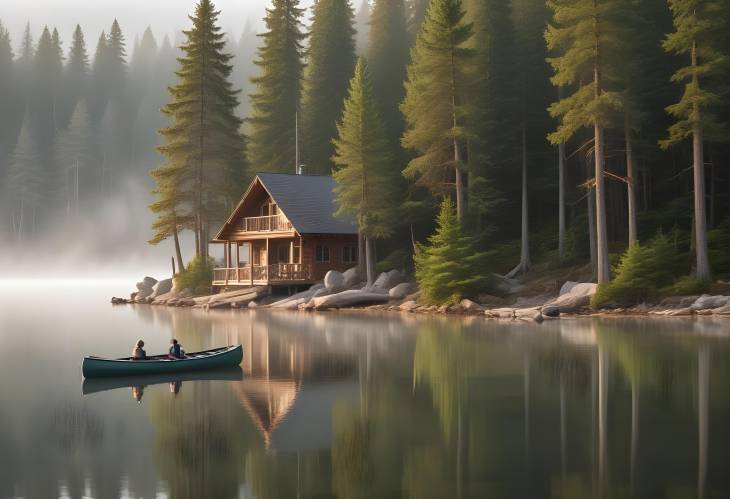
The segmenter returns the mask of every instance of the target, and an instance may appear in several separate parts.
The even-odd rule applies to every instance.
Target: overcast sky
[[[0,20],[10,31],[16,52],[25,23],[29,21],[36,41],[44,25],[57,27],[64,42],[64,52],[68,47],[71,34],[76,24],[81,24],[91,53],[101,30],[107,30],[116,16],[127,39],[130,49],[136,34],[140,34],[149,25],[159,40],[166,34],[172,35],[178,30],[189,27],[188,14],[194,12],[195,0],[0,0]],[[220,24],[224,30],[239,36],[243,29],[247,20],[258,30],[263,26],[262,20],[268,0],[214,0],[217,9],[221,11]],[[310,5],[311,1],[304,0],[302,5]]]

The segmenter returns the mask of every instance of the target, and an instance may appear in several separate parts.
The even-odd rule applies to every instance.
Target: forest
[[[489,288],[488,279],[476,278],[493,272],[514,277],[536,271],[587,266],[604,289],[607,302],[628,294],[640,301],[660,287],[682,292],[702,289],[710,280],[730,274],[729,130],[730,1],[722,0],[376,0],[353,5],[349,0],[316,0],[309,10],[297,0],[273,0],[266,12],[264,32],[243,28],[238,36],[222,32],[213,2],[200,0],[190,14],[190,26],[176,40],[157,41],[149,29],[130,46],[116,21],[100,36],[92,53],[79,26],[66,50],[55,29],[46,27],[36,42],[28,30],[18,44],[0,26],[0,232],[5,240],[23,244],[50,225],[73,224],[129,178],[144,179],[153,190],[151,243],[174,239],[180,268],[189,257],[207,258],[210,235],[226,217],[254,173],[261,171],[335,175],[340,214],[355,216],[371,266],[414,268],[422,288],[449,289],[432,295],[435,302]],[[195,247],[180,246],[179,233],[194,233]]]

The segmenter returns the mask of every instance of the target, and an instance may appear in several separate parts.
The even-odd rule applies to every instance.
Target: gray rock
[[[381,293],[375,293],[359,290],[347,290],[342,292],[319,297],[312,298],[307,305],[314,309],[319,310],[377,303],[387,303],[389,296]]]
[[[694,301],[690,308],[694,310],[713,309],[719,308],[723,307],[729,303],[730,297],[721,295],[702,295]]]
[[[484,307],[473,301],[468,299],[462,299],[460,303],[460,307],[465,311],[471,313],[480,313],[484,311]]]
[[[514,310],[514,315],[515,319],[520,320],[532,321],[539,322],[543,322],[543,317],[541,312],[540,307],[533,307],[529,308],[520,308]]]
[[[715,315],[730,315],[730,302],[726,305],[718,308],[712,309],[712,314]]]
[[[381,273],[373,284],[372,288],[378,288],[382,290],[388,290],[392,288],[403,281],[404,277],[403,273],[396,269],[386,272]]]
[[[554,317],[564,313],[576,312],[581,308],[588,306],[590,303],[591,297],[595,294],[597,286],[595,283],[574,283],[570,281],[564,285],[560,290],[567,289],[567,291],[556,298],[546,303],[542,307],[542,315],[550,317]]]
[[[169,293],[171,291],[173,283],[171,278],[167,278],[169,279],[164,279],[156,283],[152,288],[153,292],[150,296],[154,299],[161,295]]]
[[[144,282],[147,286],[152,287],[158,282],[157,279],[154,278],[149,276],[145,276],[147,277],[144,277],[142,282]]]
[[[151,293],[153,285],[150,285],[144,281],[142,281],[135,284],[138,291],[148,291]]]
[[[357,266],[352,268],[348,269],[342,274],[344,279],[343,286],[346,288],[350,288],[360,283],[360,278]]]
[[[138,286],[138,292],[137,292],[135,297],[135,301],[140,302],[145,299],[149,297],[153,294],[153,289],[151,288],[139,288]]]
[[[324,280],[324,285],[327,290],[331,293],[335,293],[340,291],[344,289],[345,285],[345,279],[342,273],[335,270],[331,270],[326,273]]]
[[[689,316],[693,315],[694,311],[695,310],[690,307],[686,307],[688,308],[683,308],[669,311],[666,315],[671,316]]]
[[[498,308],[485,310],[485,315],[492,318],[509,319],[514,319],[514,309],[504,307],[506,308]]]
[[[402,311],[412,311],[418,307],[419,307],[418,303],[416,301],[410,300],[403,303],[398,307],[397,308]]]
[[[415,284],[410,282],[405,282],[398,284],[388,290],[388,294],[390,298],[395,299],[402,299],[407,296],[415,292],[417,288]]]

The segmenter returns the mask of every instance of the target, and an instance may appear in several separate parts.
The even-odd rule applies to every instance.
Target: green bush
[[[175,276],[177,285],[181,289],[190,289],[196,294],[205,294],[209,293],[213,277],[214,262],[212,258],[204,259],[196,255],[188,264],[185,270],[180,272]]]
[[[622,305],[630,305],[658,298],[661,294],[660,289],[671,285],[677,277],[688,272],[686,255],[678,252],[674,239],[660,232],[646,244],[638,244],[627,250],[623,255],[615,271],[615,277],[610,283],[600,284],[591,304],[596,307],[611,303]]]
[[[397,269],[401,271],[405,271],[411,268],[411,258],[408,252],[404,249],[398,248],[389,253],[386,257],[378,262],[376,266],[377,272],[385,272],[393,269]]]
[[[429,237],[427,245],[417,245],[414,259],[416,275],[423,301],[432,304],[456,304],[463,296],[472,296],[487,289],[491,281],[484,265],[486,254],[475,252],[473,239],[465,235],[457,218],[453,202],[448,198],[443,201],[438,217],[436,233]]]
[[[705,281],[701,281],[691,276],[684,276],[679,279],[669,287],[663,290],[663,294],[667,296],[682,296],[703,294],[709,290],[710,284]]]

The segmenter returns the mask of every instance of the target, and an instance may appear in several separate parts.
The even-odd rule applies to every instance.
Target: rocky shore
[[[521,296],[522,287],[518,282],[500,277],[500,291],[505,296],[479,295],[475,300],[465,299],[456,304],[439,306],[422,304],[416,284],[408,280],[405,274],[397,270],[381,273],[371,287],[361,281],[356,269],[352,268],[342,273],[334,271],[328,272],[322,283],[315,284],[305,291],[289,296],[271,295],[267,286],[229,290],[212,295],[194,296],[190,289],[177,289],[173,278],[159,280],[148,276],[136,284],[137,290],[127,298],[112,297],[111,304],[141,304],[157,306],[190,307],[207,309],[233,309],[262,307],[276,309],[314,311],[345,309],[360,309],[419,314],[446,314],[480,316],[490,319],[537,322],[563,316],[619,315],[641,315],[675,317],[682,316],[707,316],[730,317],[730,296],[722,295],[679,296],[667,298],[656,304],[641,304],[628,308],[610,308],[597,310],[590,308],[590,301],[596,290],[596,284],[568,281],[563,284],[558,293],[529,296]]]

